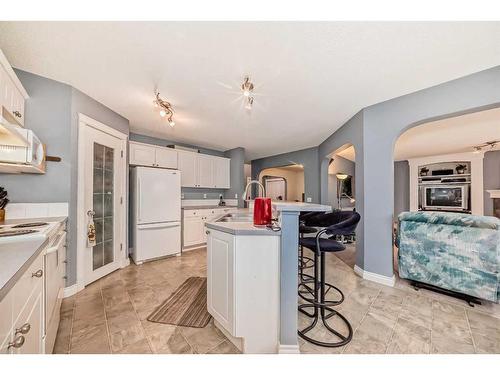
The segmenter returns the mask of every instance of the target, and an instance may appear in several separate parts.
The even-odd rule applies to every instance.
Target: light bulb
[[[245,89],[243,93],[244,96],[247,97],[250,95],[250,91],[246,89]]]
[[[154,107],[157,108],[159,107],[159,105],[157,101],[155,100],[152,102],[154,103]]]
[[[173,121],[169,121],[170,128],[171,126],[173,128],[175,126],[175,122]]]
[[[165,117],[166,115],[166,111],[162,109],[159,113],[161,117]]]

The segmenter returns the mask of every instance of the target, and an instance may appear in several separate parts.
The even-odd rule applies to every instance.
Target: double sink
[[[249,213],[230,213],[216,220],[216,222],[253,222],[253,214]]]

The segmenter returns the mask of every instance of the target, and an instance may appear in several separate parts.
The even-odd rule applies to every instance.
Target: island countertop
[[[217,230],[228,233],[234,235],[250,235],[279,236],[281,231],[274,231],[269,228],[265,226],[255,226],[252,219],[249,221],[247,221],[217,222],[218,218],[216,221],[208,222],[205,224],[207,228]],[[246,214],[250,215],[253,213],[248,209],[238,209],[236,212],[239,214]]]

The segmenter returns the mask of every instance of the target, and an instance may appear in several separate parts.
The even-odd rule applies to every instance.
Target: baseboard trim
[[[357,265],[355,265],[354,268],[354,272],[358,275],[364,279],[378,283],[384,285],[392,287],[394,287],[395,283],[395,276],[390,277],[371,272],[367,271],[364,270]]]
[[[77,293],[81,290],[83,290],[83,286],[82,288],[79,288],[78,284],[76,283],[72,285],[64,288],[63,297],[64,298],[70,297],[71,296]]]
[[[278,349],[278,354],[300,354],[300,348],[298,344],[296,345],[287,345],[279,344]]]

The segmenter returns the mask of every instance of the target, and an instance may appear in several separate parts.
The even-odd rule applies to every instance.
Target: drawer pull
[[[207,230],[206,233],[207,235],[210,234],[210,231]]]
[[[16,328],[15,333],[15,335],[19,334],[23,334],[24,335],[30,332],[31,327],[29,323],[24,323],[20,328]]]
[[[21,335],[21,336],[16,337],[13,341],[8,344],[8,349],[10,349],[12,347],[18,349],[16,348],[20,348],[24,345],[25,341],[25,337]]]
[[[41,277],[43,276],[43,272],[41,269],[37,271],[33,273],[32,272],[32,277],[42,278]]]
[[[22,114],[18,111],[14,111],[13,113],[16,117],[21,118],[22,116]]]

